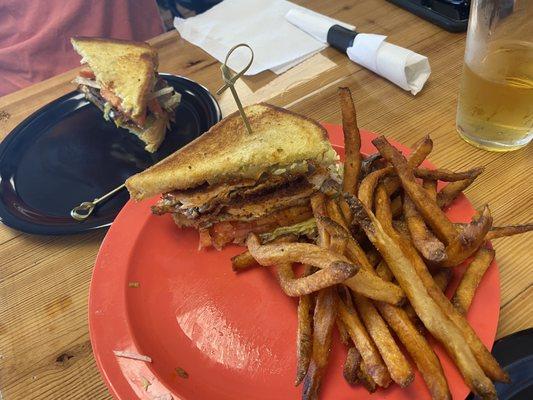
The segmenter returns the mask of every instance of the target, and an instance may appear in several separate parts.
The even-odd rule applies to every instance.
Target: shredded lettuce
[[[314,218],[312,218],[307,220],[293,225],[276,228],[275,230],[269,233],[264,233],[259,235],[262,242],[269,242],[281,236],[289,234],[294,234],[298,236],[306,236],[312,239],[317,233],[316,223]]]

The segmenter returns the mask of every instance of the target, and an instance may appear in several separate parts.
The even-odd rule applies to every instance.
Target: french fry
[[[408,256],[418,275],[422,281],[432,299],[436,302],[446,315],[457,327],[465,339],[483,370],[492,380],[496,380],[502,382],[509,382],[509,377],[501,368],[490,352],[477,336],[475,332],[465,319],[463,315],[459,313],[444,294],[442,290],[437,286],[434,279],[428,271],[426,266],[416,250],[412,245],[410,241],[399,235],[390,223],[384,223],[382,226],[388,236],[393,237],[396,242],[400,243],[402,249]],[[356,203],[356,199],[351,199],[352,203]]]
[[[415,363],[423,378],[427,386],[433,400],[447,400],[452,398],[449,389],[440,361],[424,337],[413,324],[403,309],[378,302],[377,305],[381,315],[393,330],[408,352]]]
[[[375,302],[380,313],[394,331],[409,353],[420,371],[433,399],[450,399],[451,395],[440,362],[438,358],[421,333],[420,327],[421,323],[410,304],[406,305],[406,310],[380,302]],[[389,198],[384,185],[379,185],[376,194],[376,212],[383,219],[382,224],[387,225],[392,229],[392,217],[390,207]],[[380,277],[387,281],[392,280],[394,276],[383,259],[377,266],[376,271]],[[411,309],[415,315],[408,316],[407,309]],[[450,270],[444,270],[451,277]]]
[[[477,167],[470,170],[465,171],[461,172],[455,172],[444,169],[428,169],[419,167],[414,170],[414,175],[418,178],[424,179],[439,180],[447,182],[454,182],[463,180],[468,179],[475,179],[484,171],[484,167]]]
[[[437,237],[447,245],[451,241],[456,237],[458,233],[456,228],[453,223],[449,221],[445,214],[431,198],[425,190],[416,181],[412,170],[403,155],[387,141],[385,137],[381,136],[371,141],[378,149],[384,158],[392,164],[400,179],[404,190],[415,204],[417,209],[423,216],[425,220],[430,226]]]
[[[246,243],[250,252],[258,263],[263,266],[267,266],[278,265],[284,263],[298,263],[307,264],[322,269],[333,268],[335,265],[346,264],[346,268],[350,269],[356,273],[360,268],[349,262],[344,256],[310,243],[282,243],[261,245],[258,238],[255,234],[250,234]]]
[[[357,375],[358,379],[365,388],[369,393],[373,393],[377,390],[377,386],[375,381],[374,380],[370,375],[368,372],[368,368],[365,363],[362,359],[359,369],[357,371]]]
[[[328,216],[336,221],[340,224],[346,229],[348,229],[348,224],[340,208],[336,200],[332,199],[329,199],[326,203],[327,214]]]
[[[528,232],[533,231],[533,222],[532,224],[512,225],[500,227],[492,227],[486,237],[487,240],[490,240],[498,238],[511,236]]]
[[[414,145],[415,149],[411,154],[408,161],[408,166],[411,168],[415,168],[422,164],[422,163],[427,157],[433,149],[433,142],[429,136],[427,135]],[[391,195],[395,193],[399,189],[401,185],[399,178],[396,176],[390,176],[385,178],[383,184],[384,182],[388,194]]]
[[[492,218],[488,206],[485,206],[479,218],[466,226],[463,229],[456,238],[454,238],[446,248],[446,257],[439,265],[443,267],[452,267],[456,266],[465,260],[470,256],[483,244],[484,240],[492,225]]]
[[[402,212],[403,207],[402,196],[398,195],[391,201],[391,210],[392,214],[394,217],[398,217]]]
[[[337,318],[336,323],[340,338],[341,342],[346,346],[350,346],[350,338],[346,328],[344,324],[340,318]]]
[[[426,260],[437,263],[443,261],[446,257],[445,245],[432,234],[422,217],[417,210],[414,204],[408,195],[404,195],[403,207],[405,220],[407,224],[413,244]]]
[[[354,309],[347,306],[344,301],[338,301],[337,304],[339,315],[346,327],[354,344],[359,352],[366,367],[366,371],[371,377],[375,383],[382,387],[386,387],[391,383],[391,378],[386,366],[380,354]]]
[[[474,182],[475,178],[471,178],[463,180],[449,183],[438,192],[437,197],[437,204],[440,208],[444,208],[450,205],[462,192],[464,190]]]
[[[370,263],[364,251],[357,242],[351,235],[349,231],[347,230],[337,222],[331,218],[322,216],[318,216],[317,220],[324,229],[331,235],[340,236],[346,240],[346,252],[348,259],[355,263],[358,263],[364,269],[368,271],[373,271],[373,267]]]
[[[356,112],[350,89],[346,87],[342,87],[338,89],[342,119],[344,138],[345,155],[344,168],[342,187],[343,192],[354,194],[357,193],[357,189],[361,167],[361,161],[362,157],[360,152],[361,140],[359,129],[357,125],[357,119]],[[347,221],[351,223],[351,217],[349,208],[342,200],[340,204],[344,216]]]
[[[310,275],[299,278],[295,278],[291,263],[283,263],[276,266],[277,276],[281,287],[285,294],[291,297],[298,297],[303,295],[312,293],[317,291],[343,282],[347,279],[355,274],[356,270],[353,265],[342,263],[337,263],[327,268],[318,271]]]
[[[254,266],[258,266],[258,264],[248,250],[231,258],[233,272],[239,272],[247,269]],[[287,235],[279,236],[270,243],[289,243],[296,242],[298,239],[297,235],[289,234]]]
[[[484,373],[463,335],[456,325],[445,315],[442,309],[430,295],[415,266],[412,253],[406,251],[402,242],[398,242],[398,238],[389,236],[374,215],[359,202],[354,196],[346,195],[345,198],[350,206],[354,217],[365,231],[372,242],[378,249],[401,286],[405,291],[412,305],[428,330],[446,349],[461,372],[468,386],[478,395],[483,398],[492,399],[496,398],[496,392],[492,383]]]
[[[451,269],[442,269],[433,276],[434,281],[437,287],[444,293],[451,280],[452,274]],[[416,313],[411,304],[407,304],[403,307],[407,315],[420,332],[425,332],[425,329],[422,323],[416,314]]]
[[[380,254],[379,253],[376,249],[372,247],[372,248],[367,251],[366,252],[365,254],[367,259],[372,266],[375,267],[381,260],[382,259]]]
[[[312,354],[307,373],[304,379],[302,395],[302,400],[310,400],[318,399],[318,395],[331,349],[332,341],[332,333],[334,324],[337,317],[337,304],[334,288],[327,288],[318,292],[316,302],[313,318],[313,331]]]
[[[312,295],[304,295],[299,298],[297,313],[298,324],[297,333],[297,341],[296,352],[297,358],[296,373],[295,386],[297,386],[303,381],[308,369],[312,352],[312,316],[314,307]],[[311,268],[307,265],[304,270],[303,276],[308,276],[311,272]]]
[[[409,364],[395,342],[387,326],[373,304],[366,298],[356,294],[354,300],[357,310],[370,336],[373,340],[385,363],[393,381],[397,383],[402,387],[406,387],[411,383],[414,378],[414,374]]]
[[[466,314],[470,306],[476,290],[481,280],[494,258],[495,254],[494,250],[482,246],[477,252],[463,275],[452,299],[452,303],[462,314]]]
[[[380,180],[384,177],[392,173],[394,169],[390,166],[374,171],[366,176],[361,182],[358,193],[358,197],[365,206],[370,209],[372,208],[374,192]]]
[[[319,216],[327,216],[326,203],[326,199],[324,193],[318,192],[310,198],[311,205],[315,219]],[[321,224],[317,224],[318,238],[318,243],[321,247],[325,248],[329,248],[329,236]]]
[[[376,270],[377,275],[381,277],[383,280],[388,282],[392,281],[394,277],[392,273],[384,260],[381,260],[379,264],[377,265]]]
[[[356,193],[359,176],[361,168],[361,161],[362,157],[360,152],[361,142],[361,138],[357,122],[356,112],[350,89],[346,87],[341,87],[338,91],[341,109],[344,138],[345,156],[343,182],[342,191],[353,194]]]
[[[343,368],[343,376],[347,382],[351,385],[355,384],[359,381],[358,372],[360,368],[361,360],[362,360],[361,356],[359,352],[355,346],[350,346],[348,349],[346,359]]]
[[[299,263],[311,265],[321,269],[329,268],[336,264],[342,264],[355,265],[348,261],[346,257],[331,251],[312,244],[306,243],[268,244],[260,245],[259,241],[255,235],[252,234],[248,237],[247,244],[249,250],[259,264],[265,266],[277,265],[281,263]],[[356,274],[342,283],[354,291],[370,298],[394,304],[402,304],[405,299],[403,291],[396,285],[386,282],[362,269],[360,269]]]
[[[437,201],[437,182],[436,180],[428,179],[424,179],[422,185],[423,187],[433,200],[433,201]]]

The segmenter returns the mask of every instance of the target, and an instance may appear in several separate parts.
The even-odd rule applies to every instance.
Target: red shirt
[[[95,36],[143,41],[163,33],[163,28],[155,0],[48,0],[44,1],[34,0],[1,0],[0,5],[0,96],[4,95],[63,72],[79,65],[80,58],[69,43],[72,36]]]

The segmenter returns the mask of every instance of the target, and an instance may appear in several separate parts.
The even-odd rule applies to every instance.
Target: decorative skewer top
[[[245,113],[241,102],[239,98],[236,90],[234,86],[236,81],[249,69],[252,64],[254,58],[254,54],[252,49],[248,44],[241,43],[231,48],[226,56],[224,62],[221,66],[222,77],[224,82],[224,86],[222,86],[217,92],[217,96],[224,92],[229,87],[236,103],[247,130],[249,134],[252,134],[252,130],[248,119]],[[229,58],[234,51],[241,47],[247,47],[250,51],[251,57],[249,63],[239,72],[232,76],[230,69],[227,64]]]

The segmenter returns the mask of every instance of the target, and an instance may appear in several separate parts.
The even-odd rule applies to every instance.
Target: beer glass
[[[457,129],[460,136],[470,144],[491,151],[512,151],[527,145],[533,137],[533,0],[472,0],[464,61],[457,111]]]

